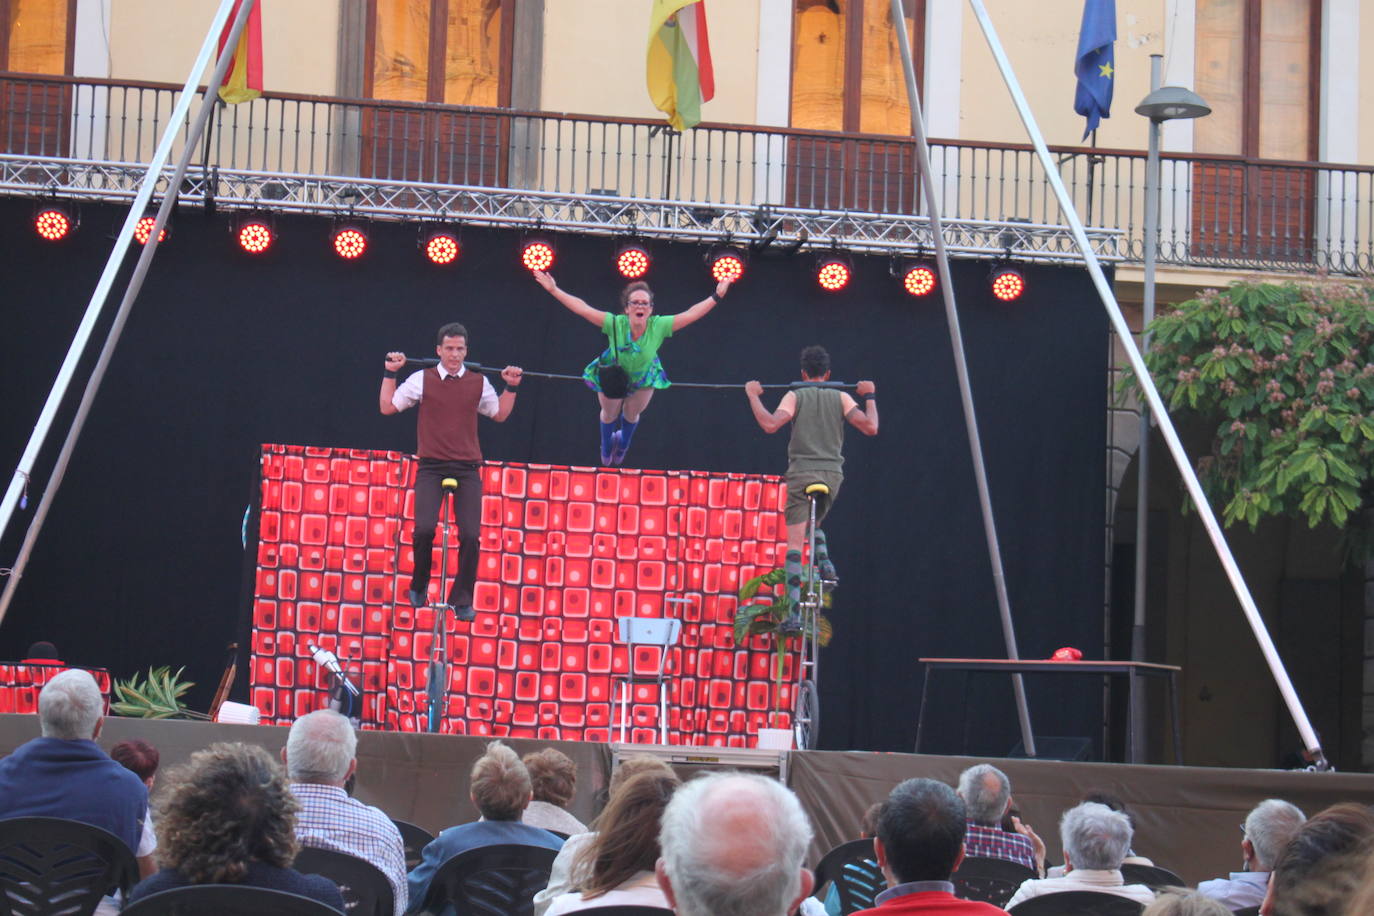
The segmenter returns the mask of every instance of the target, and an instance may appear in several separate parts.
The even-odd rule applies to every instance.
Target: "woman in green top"
[[[536,270],[533,275],[539,285],[571,311],[599,327],[611,343],[602,355],[585,368],[584,377],[588,386],[597,391],[600,405],[601,461],[603,465],[620,465],[624,459],[640,417],[656,390],[670,385],[657,354],[659,347],[666,338],[703,317],[725,296],[731,284],[729,280],[720,281],[711,295],[676,315],[653,316],[653,295],[647,283],[640,281],[631,282],[621,293],[623,313],[618,315],[593,308],[587,302],[560,289],[551,274]],[[621,397],[611,397],[602,391],[598,368],[612,363],[620,365],[628,376],[628,391]]]

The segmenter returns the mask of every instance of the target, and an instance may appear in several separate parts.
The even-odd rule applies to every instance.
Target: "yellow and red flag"
[[[679,131],[691,128],[701,121],[701,104],[714,96],[714,78],[709,44],[704,0],[653,0],[647,58],[647,84],[649,96],[656,108],[666,113],[670,124]]]
[[[249,101],[260,96],[263,90],[261,7],[262,0],[256,0],[249,13],[249,18],[233,53],[233,59],[218,92],[219,97],[226,103],[234,104]],[[228,36],[243,0],[236,0],[219,40],[218,53],[223,56]]]

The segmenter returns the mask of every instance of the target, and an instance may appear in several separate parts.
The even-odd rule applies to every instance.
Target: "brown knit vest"
[[[483,375],[474,371],[468,371],[458,378],[440,378],[438,367],[424,370],[422,396],[418,409],[418,455],[422,458],[455,461],[482,462],[477,430],[477,409],[483,390]]]

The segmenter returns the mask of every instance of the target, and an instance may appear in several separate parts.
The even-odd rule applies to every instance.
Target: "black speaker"
[[[1035,736],[1036,755],[1035,759],[1042,759],[1068,761],[1086,761],[1091,760],[1092,740],[1085,737],[1049,737]],[[1010,758],[1028,758],[1022,743],[1018,741],[1007,755]]]

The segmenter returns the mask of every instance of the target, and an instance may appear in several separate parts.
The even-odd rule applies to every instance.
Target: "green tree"
[[[1216,427],[1207,453],[1197,461],[1197,473],[1209,498],[1222,505],[1225,525],[1244,520],[1253,528],[1266,514],[1305,517],[1311,527],[1325,520],[1350,532],[1367,526],[1374,497],[1371,466],[1374,462],[1374,284],[1358,281],[1283,283],[1238,282],[1225,290],[1207,290],[1152,322],[1153,342],[1145,360],[1171,412],[1192,413]],[[1135,379],[1127,373],[1122,390],[1135,389]],[[1359,552],[1367,552],[1370,539],[1365,536]]]

